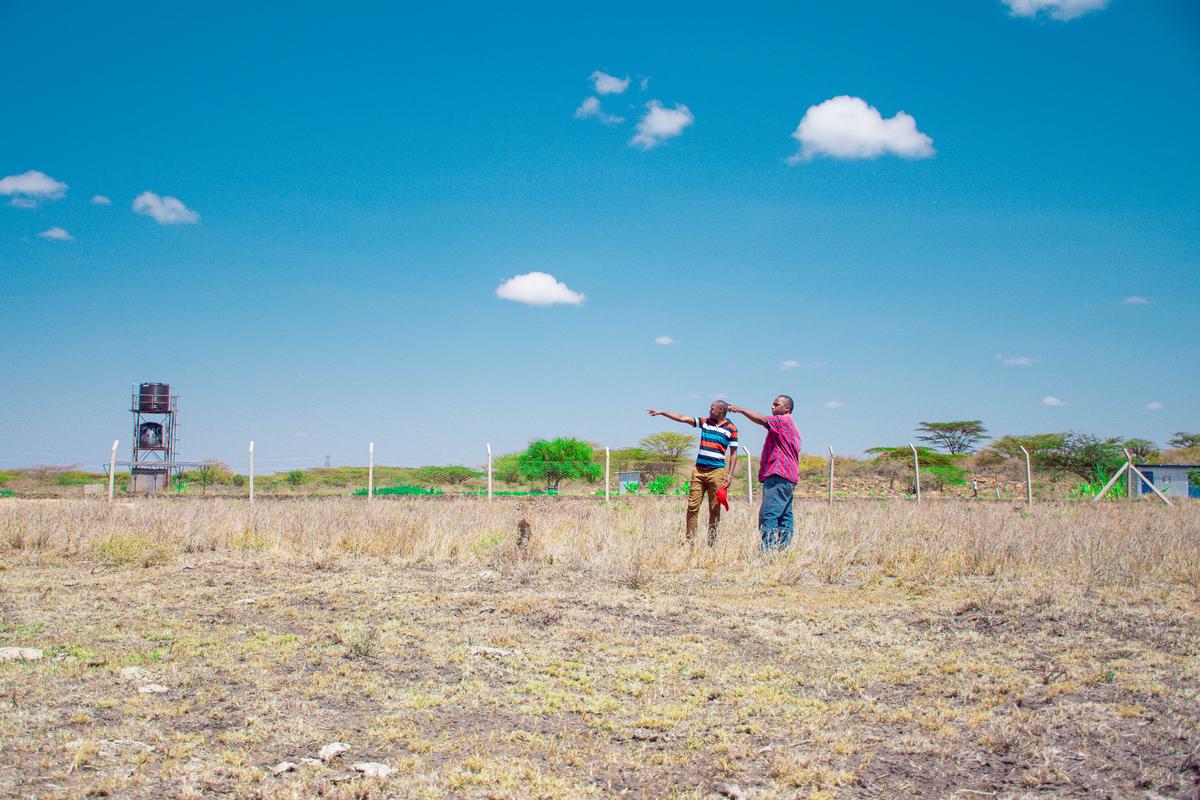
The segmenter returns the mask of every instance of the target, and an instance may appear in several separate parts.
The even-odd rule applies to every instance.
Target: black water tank
[[[164,383],[140,383],[139,388],[138,410],[143,413],[169,413],[170,398],[169,385]]]
[[[160,448],[164,447],[163,436],[163,425],[151,422],[146,422],[139,425],[138,444],[139,448]]]

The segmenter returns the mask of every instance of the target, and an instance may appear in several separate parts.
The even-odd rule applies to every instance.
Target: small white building
[[[1137,468],[1167,497],[1177,498],[1182,497],[1200,498],[1200,465],[1163,465],[1137,464]],[[1135,495],[1149,495],[1154,493],[1146,482],[1135,476]]]

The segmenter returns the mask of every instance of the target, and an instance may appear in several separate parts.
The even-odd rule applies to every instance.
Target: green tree
[[[1088,482],[1093,482],[1099,479],[1107,480],[1126,460],[1122,448],[1123,442],[1120,437],[1102,439],[1094,435],[1070,431],[1059,446],[1039,454],[1039,465],[1056,472],[1075,475]]]
[[[1068,434],[1062,433],[1048,433],[1044,434],[1020,435],[1005,435],[991,442],[981,455],[992,456],[994,460],[1023,459],[1022,446],[1029,452],[1032,460],[1036,460],[1039,455],[1062,446]]]
[[[944,448],[949,454],[963,454],[973,452],[976,445],[986,437],[987,430],[980,420],[968,421],[921,422],[917,430],[918,434],[917,439]]]
[[[496,456],[493,460],[493,477],[498,481],[510,484],[519,484],[528,483],[523,478],[520,471],[520,463],[521,453],[510,453]]]
[[[676,469],[685,456],[696,443],[697,437],[691,434],[674,432],[659,432],[643,437],[640,441],[641,448],[670,465],[672,472]]]
[[[961,459],[952,454],[942,453],[923,446],[919,446],[915,448],[918,453],[921,466],[950,466],[955,464]],[[876,460],[885,461],[907,461],[912,459],[912,450],[907,445],[891,447],[879,447],[869,448],[865,452],[875,454]]]
[[[518,470],[521,476],[529,481],[544,484],[548,490],[557,490],[562,480],[581,480],[593,483],[603,475],[603,467],[594,461],[592,446],[586,442],[571,438],[560,437],[552,440],[535,440],[518,458]]]
[[[1160,449],[1152,442],[1148,440],[1139,438],[1130,438],[1123,441],[1123,447],[1128,450],[1135,460],[1144,462],[1156,459],[1160,454]]]
[[[1173,447],[1182,449],[1200,446],[1200,434],[1196,433],[1182,432],[1176,432],[1173,437],[1167,442]]]
[[[289,486],[295,489],[305,482],[305,472],[301,470],[293,470],[286,473],[285,479]]]

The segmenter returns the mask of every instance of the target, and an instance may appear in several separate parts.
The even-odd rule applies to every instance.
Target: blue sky
[[[239,4],[205,6],[0,4],[8,67],[0,91],[0,371],[0,466],[102,461],[114,437],[128,448],[130,383],[167,380],[181,396],[181,457],[244,464],[248,439],[265,469],[363,461],[370,440],[383,464],[479,463],[487,440],[503,453],[539,436],[574,435],[619,448],[665,426],[645,406],[699,413],[715,395],[766,411],[774,393],[791,393],[807,451],[905,443],[920,419],[982,418],[994,434],[1074,430],[1166,440],[1174,430],[1200,430],[1200,376],[1195,356],[1200,266],[1200,108],[1200,8],[1184,0],[945,0],[941,2],[777,3],[746,10],[690,3],[404,9],[396,4],[293,4],[285,17]],[[536,306],[496,295],[508,279],[549,273],[567,302]]]

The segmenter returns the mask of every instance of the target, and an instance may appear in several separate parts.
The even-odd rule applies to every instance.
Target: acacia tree
[[[561,437],[551,440],[535,440],[518,459],[518,470],[521,476],[528,480],[544,483],[548,491],[557,490],[562,480],[581,480],[592,483],[598,480],[603,473],[603,467],[594,461],[594,452],[592,446],[586,442],[572,438]]]
[[[1122,448],[1124,443],[1120,437],[1101,439],[1095,435],[1076,432],[1066,434],[1060,445],[1039,455],[1038,461],[1040,465],[1057,472],[1076,475],[1086,481],[1106,480],[1126,461]]]
[[[986,437],[988,431],[979,419],[969,421],[921,422],[917,429],[918,433],[917,439],[944,448],[949,454],[961,454],[973,452],[976,445]]]
[[[1154,443],[1148,440],[1139,438],[1130,438],[1123,441],[1123,447],[1128,450],[1135,460],[1146,462],[1155,459],[1160,455],[1160,450]]]
[[[650,453],[661,457],[662,460],[670,464],[672,472],[676,469],[684,456],[696,444],[696,437],[691,434],[672,432],[660,432],[645,436],[640,441],[641,447]]]
[[[1024,457],[1020,447],[1025,448],[1034,461],[1041,454],[1061,447],[1067,438],[1067,433],[1047,433],[1045,434],[1019,435],[1008,435],[1002,436],[991,442],[982,454],[1006,460]]]
[[[1200,446],[1200,433],[1176,432],[1173,437],[1167,442],[1173,447],[1182,449]]]

